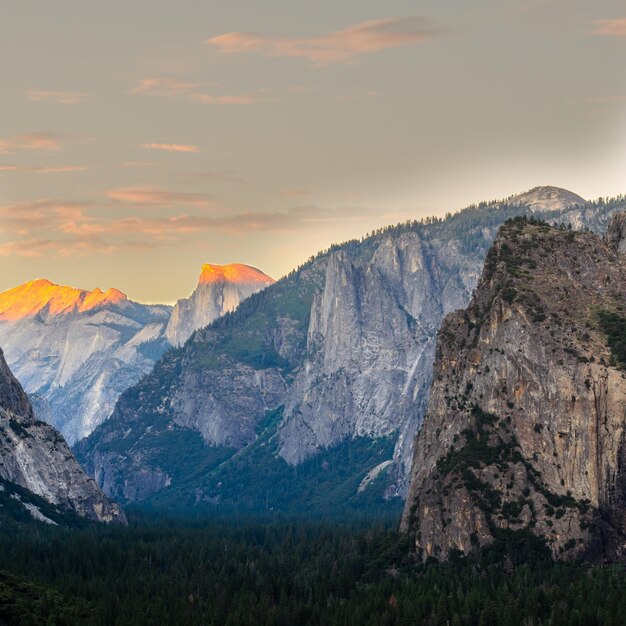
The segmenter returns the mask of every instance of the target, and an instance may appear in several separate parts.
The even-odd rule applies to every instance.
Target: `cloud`
[[[90,169],[89,167],[85,166],[68,165],[60,166],[34,166],[0,165],[0,171],[11,171],[21,173],[51,174],[54,173],[69,173],[86,171]]]
[[[208,83],[185,81],[168,78],[149,78],[140,80],[130,93],[144,95],[183,98],[208,105],[221,106],[235,106],[248,105],[264,101],[270,101],[267,91],[263,90],[248,94],[232,94],[218,95],[206,93],[200,90],[209,85],[218,86],[218,83]]]
[[[112,190],[106,193],[107,197],[118,202],[124,203],[136,206],[165,207],[173,205],[183,205],[197,207],[207,207],[215,204],[215,200],[211,195],[198,193],[178,192],[174,192],[138,187],[132,187]]]
[[[60,133],[45,131],[40,132],[33,132],[16,135],[8,139],[4,139],[0,138],[0,154],[6,154],[18,151],[51,151],[56,152],[62,150],[63,143],[71,138],[65,133]]]
[[[179,152],[186,153],[197,153],[201,152],[198,146],[194,145],[181,144],[161,143],[147,143],[142,145],[143,148],[152,150],[163,151]]]
[[[61,240],[49,238],[34,238],[0,243],[0,256],[29,258],[52,257],[69,257],[86,256],[95,252],[108,253],[115,251],[116,247],[103,241],[99,238],[89,237],[87,238],[66,238]]]
[[[0,241],[0,256],[38,257],[51,256],[63,257],[82,256],[98,253],[110,253],[121,249],[142,250],[182,243],[188,236],[208,230],[211,225],[211,218],[188,215],[177,215],[165,217],[131,217],[109,219],[88,214],[93,204],[43,199],[37,201],[12,204],[0,207],[0,232],[6,241]]]
[[[105,222],[81,223],[77,224],[73,223],[65,226],[61,231],[68,234],[85,235],[123,235],[134,234],[147,235],[165,240],[172,239],[174,235],[186,235],[198,233],[207,230],[211,224],[211,219],[203,217],[186,215],[179,215],[160,218],[145,218],[131,217]]]
[[[230,173],[223,173],[206,170],[208,171],[183,172],[176,174],[176,178],[190,182],[205,181],[231,182],[232,183],[242,183],[245,181],[240,177]]]
[[[29,89],[26,94],[28,100],[35,102],[51,102],[61,104],[79,104],[87,101],[89,97],[88,94],[80,92],[74,92],[56,91]]]
[[[360,23],[345,29],[314,37],[304,38],[291,38],[271,37],[255,33],[237,32],[226,33],[206,40],[206,44],[214,47],[222,53],[229,54],[251,52],[270,57],[286,57],[303,58],[318,66],[355,61],[359,57],[384,50],[419,44],[431,39],[440,31],[427,19],[419,17],[401,17],[403,18],[380,19]]]
[[[593,34],[601,36],[626,37],[626,18],[617,18],[615,19],[610,19],[596,20],[594,23],[595,27]]]
[[[103,212],[95,203],[43,199],[35,201],[0,206],[0,256],[37,257],[80,257],[96,254],[107,254],[120,250],[145,250],[168,246],[188,245],[192,238],[206,233],[240,235],[262,232],[286,233],[349,222],[360,222],[365,218],[381,215],[375,210],[359,207],[322,208],[312,205],[297,206],[285,212],[242,213],[218,216],[183,214],[164,216],[140,216],[114,217]],[[139,198],[152,206],[165,200],[161,196],[151,199]],[[173,194],[162,192],[191,202],[190,198],[198,194]],[[138,201],[137,196],[126,193],[124,199]]]
[[[203,104],[221,106],[233,105],[234,106],[248,105],[263,102],[270,102],[275,100],[264,90],[250,94],[234,95],[226,95],[218,96],[201,93],[190,94],[189,98]]]
[[[202,88],[206,83],[179,80],[170,78],[148,78],[139,80],[134,88],[130,90],[130,94],[141,94],[158,96],[173,97],[184,95]]]
[[[129,168],[146,168],[159,167],[160,164],[154,162],[140,161],[125,161],[119,164],[120,167]]]
[[[255,213],[249,212],[229,216],[210,218],[210,228],[214,230],[222,230],[238,235],[261,231],[284,232],[291,232],[320,225],[327,226],[331,224],[359,221],[374,215],[379,215],[378,211],[363,207],[324,208],[313,205],[304,205],[294,207],[285,212],[265,212]]]
[[[22,235],[27,235],[36,231],[58,230],[69,221],[81,220],[86,219],[85,212],[91,205],[83,202],[65,201],[43,199],[38,201],[16,203],[0,207],[0,232],[7,232]]]

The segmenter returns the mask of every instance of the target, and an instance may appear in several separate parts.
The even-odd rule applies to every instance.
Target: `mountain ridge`
[[[254,496],[254,473],[263,472],[263,463],[255,468],[257,427],[282,407],[267,434],[286,475],[296,466],[323,453],[331,467],[333,450],[339,451],[344,441],[395,441],[393,454],[383,457],[369,456],[372,466],[360,466],[355,489],[373,468],[386,464],[375,482],[381,501],[405,494],[415,435],[427,402],[437,329],[446,313],[465,305],[480,275],[484,258],[499,227],[507,218],[522,214],[535,214],[600,231],[604,230],[611,214],[624,204],[623,197],[549,212],[534,211],[531,207],[505,202],[482,203],[448,216],[391,226],[364,238],[331,247],[194,335],[181,349],[168,352],[145,380],[122,396],[111,419],[76,448],[81,460],[107,492],[122,500],[145,500],[162,491],[173,502],[177,488],[190,489],[179,497],[200,503],[220,502],[234,449],[238,459],[249,458],[250,478],[243,479],[252,506],[271,507],[272,502]],[[193,475],[201,465],[205,476],[195,487],[181,478]],[[183,459],[185,439],[193,452]]]
[[[0,293],[0,320],[16,321],[41,314],[51,317],[91,311],[103,307],[119,304],[127,300],[127,296],[115,288],[110,288],[105,291],[96,288],[91,291],[62,285],[58,285],[46,279],[36,279]]]

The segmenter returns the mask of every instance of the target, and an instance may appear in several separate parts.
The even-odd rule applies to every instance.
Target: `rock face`
[[[54,505],[69,510],[94,521],[125,522],[125,517],[120,508],[103,495],[93,479],[88,478],[77,462],[64,440],[54,428],[36,419],[29,401],[21,386],[11,373],[0,349],[0,479],[19,485]],[[39,512],[33,508],[30,512],[38,519]]]
[[[530,213],[560,222],[580,221],[583,226],[605,230],[611,214],[625,203],[619,200],[542,212],[519,202],[485,203],[445,218],[391,227],[362,240],[349,242],[325,251],[282,280],[245,301],[234,313],[228,314],[197,334],[179,350],[168,353],[149,377],[122,397],[111,419],[80,445],[77,452],[90,473],[117,499],[149,498],[162,489],[192,493],[192,501],[219,501],[222,477],[235,474],[242,482],[240,460],[247,459],[254,475],[266,472],[269,449],[285,472],[323,454],[326,459],[341,442],[352,441],[356,450],[364,440],[394,441],[394,451],[383,458],[368,456],[371,466],[359,465],[354,491],[375,467],[385,464],[374,483],[387,498],[406,494],[414,439],[426,408],[431,381],[437,331],[445,315],[467,304],[480,275],[485,255],[501,224],[509,217]],[[180,458],[179,439],[196,433],[197,455],[187,468]],[[221,464],[220,479],[205,487],[216,466],[209,463],[219,448],[238,451],[236,455]],[[194,476],[195,468],[205,462],[203,476]],[[571,206],[557,193],[558,205]],[[273,506],[264,500],[258,506]],[[263,439],[263,455],[258,451]]]
[[[614,217],[608,227],[605,238],[608,245],[616,252],[622,254],[626,253],[626,214],[622,213],[618,213]]]
[[[592,233],[579,233],[541,223],[519,219],[505,223],[487,257],[482,278],[467,309],[447,316],[439,333],[433,381],[426,417],[416,440],[410,487],[401,527],[414,532],[423,557],[445,558],[452,548],[467,553],[510,531],[534,534],[545,540],[555,557],[570,559],[581,556],[608,560],[623,559],[626,549],[626,350],[623,345],[626,334],[626,258],[619,253],[621,238],[613,236],[626,217],[623,213],[616,216],[608,229],[610,245]]]
[[[85,436],[110,415],[120,393],[139,380],[141,376],[149,371],[168,346],[163,335],[170,311],[169,307],[144,305],[129,301],[123,293],[113,289],[88,291],[55,285],[48,280],[35,280],[0,294],[0,345],[4,346],[8,363],[24,385],[28,393],[35,396],[38,415],[56,427],[71,444]]]
[[[223,265],[225,266],[205,264],[202,268],[197,287],[189,298],[179,300],[173,310],[166,331],[166,338],[174,346],[179,346],[185,343],[194,331],[206,326],[225,313],[234,310],[242,300],[272,284],[274,280],[256,268],[241,264]]]

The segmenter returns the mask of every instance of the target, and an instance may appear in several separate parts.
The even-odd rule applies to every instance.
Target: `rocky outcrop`
[[[103,495],[93,479],[88,478],[77,462],[64,440],[54,428],[36,419],[29,401],[21,386],[11,373],[0,349],[0,479],[19,485],[54,505],[69,510],[94,521],[125,522],[125,516],[120,508]],[[36,518],[39,512],[33,509],[32,513]]]
[[[626,258],[618,254],[612,236],[609,245],[592,233],[580,233],[518,218],[504,225],[486,259],[483,276],[467,309],[447,316],[439,333],[434,374],[426,418],[416,439],[410,487],[402,522],[403,529],[415,532],[417,546],[423,557],[445,558],[451,549],[468,553],[508,532],[531,533],[545,540],[555,557],[570,559],[581,556],[611,560],[624,558],[626,542],[626,381],[623,337],[626,330]],[[608,233],[613,233],[625,219],[623,213],[613,220]]]
[[[610,248],[616,252],[622,254],[626,253],[626,213],[617,213],[610,223],[606,233],[605,239]]]
[[[121,292],[112,289],[105,292],[100,290],[88,291],[55,285],[48,280],[36,280],[0,294],[0,343],[4,348],[8,363],[29,394],[34,394],[41,417],[56,427],[71,444],[87,435],[110,415],[121,392],[135,383],[150,370],[168,346],[162,335],[170,312],[169,307],[144,305],[129,301]]]
[[[241,301],[258,291],[272,284],[274,280],[256,268],[240,264],[223,265],[225,266],[205,264],[202,268],[197,287],[189,298],[179,300],[174,307],[165,334],[168,341],[175,346],[183,345],[193,332],[208,325],[222,315],[235,309]]]

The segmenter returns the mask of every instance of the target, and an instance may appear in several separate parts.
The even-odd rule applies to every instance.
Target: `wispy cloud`
[[[163,151],[175,152],[190,153],[197,153],[201,152],[200,148],[195,145],[182,144],[168,143],[147,143],[142,145],[143,148],[152,150]]]
[[[257,213],[247,212],[229,216],[210,218],[210,226],[211,230],[222,230],[235,235],[241,235],[253,232],[291,232],[304,229],[309,229],[316,226],[323,226],[327,228],[329,224],[333,224],[360,221],[373,215],[379,215],[379,211],[363,207],[352,206],[335,208],[326,208],[313,205],[304,205],[294,207],[285,212],[261,212]]]
[[[601,36],[622,37],[626,37],[626,18],[618,18],[614,19],[607,19],[597,20],[593,22],[594,26],[593,34]]]
[[[239,53],[257,53],[270,57],[296,57],[303,58],[319,66],[335,63],[351,62],[365,55],[389,49],[415,45],[430,40],[440,32],[429,20],[421,17],[402,17],[374,20],[360,23],[345,29],[313,37],[294,38],[274,37],[248,32],[231,32],[208,39],[205,43],[216,48],[222,53],[228,54]]]
[[[241,213],[230,215],[195,215],[187,213],[163,216],[128,216],[119,218],[103,212],[98,205],[91,203],[43,199],[36,201],[0,206],[0,256],[37,257],[76,257],[109,253],[119,250],[142,250],[168,246],[187,245],[198,235],[208,233],[227,233],[231,235],[246,235],[257,232],[286,233],[349,222],[358,222],[375,215],[380,217],[379,212],[368,208],[352,206],[333,208],[324,208],[312,205],[298,206],[284,212]],[[206,197],[197,198],[198,194],[173,194],[165,191],[166,196],[148,197],[118,191],[114,196],[135,206],[145,203],[153,208],[174,199],[195,207],[194,202],[206,203]]]
[[[149,78],[139,80],[134,88],[130,90],[130,94],[166,97],[171,98],[182,98],[208,105],[219,106],[235,106],[248,105],[272,99],[266,90],[261,90],[246,94],[216,94],[206,93],[205,88],[209,86],[217,87],[219,83],[207,83],[181,80],[169,78]]]
[[[34,132],[20,134],[6,139],[0,138],[0,154],[6,154],[18,151],[49,151],[56,152],[62,150],[63,143],[69,140],[69,136],[65,133],[59,133],[46,131]]]
[[[244,181],[242,178],[231,173],[225,173],[206,170],[207,171],[183,172],[176,174],[176,178],[189,182],[206,181],[230,182],[233,183],[243,183]]]
[[[90,169],[89,167],[85,166],[69,165],[55,166],[29,166],[7,165],[0,165],[0,171],[9,171],[21,173],[47,174],[62,173],[70,173],[86,171]]]
[[[159,167],[159,163],[144,161],[125,161],[119,164],[120,167],[129,168],[148,168]]]
[[[0,232],[5,240],[0,242],[0,256],[38,257],[49,256],[65,257],[107,253],[124,249],[146,249],[180,243],[190,236],[208,230],[212,220],[206,217],[189,215],[178,215],[163,217],[127,217],[118,219],[92,215],[88,213],[93,206],[87,203],[71,202],[44,199],[36,201],[0,206]]]
[[[34,258],[74,257],[85,256],[96,253],[113,253],[118,247],[107,243],[96,237],[76,237],[63,239],[47,238],[32,238],[0,243],[0,256],[9,257]]]
[[[231,105],[235,106],[248,105],[263,102],[270,102],[274,100],[267,90],[261,90],[256,92],[248,94],[230,95],[215,95],[200,93],[190,94],[189,98],[196,101],[207,105],[226,106]]]
[[[207,207],[215,205],[215,200],[211,195],[207,194],[183,192],[175,192],[139,187],[130,187],[111,190],[106,193],[107,197],[118,202],[124,203],[135,206],[166,207],[171,206],[180,206]]]
[[[81,92],[72,92],[47,90],[29,89],[26,94],[28,100],[35,102],[50,102],[60,104],[66,104],[71,105],[83,103],[89,99],[89,95]]]
[[[134,88],[130,90],[130,94],[140,94],[169,97],[174,97],[188,94],[204,87],[206,83],[190,81],[186,81],[170,78],[147,78],[138,80]]]

